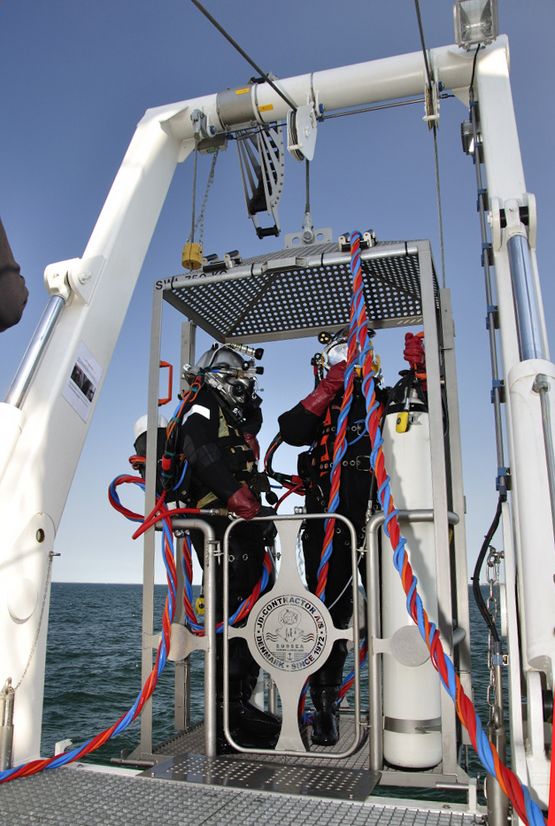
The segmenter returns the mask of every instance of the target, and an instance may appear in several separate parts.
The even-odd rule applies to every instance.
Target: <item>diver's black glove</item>
[[[264,540],[267,544],[271,544],[277,535],[277,530],[273,521],[272,521],[277,515],[276,511],[271,507],[267,506],[261,506],[257,514],[256,513],[257,518],[264,517],[268,517],[268,521],[261,523],[261,526]]]

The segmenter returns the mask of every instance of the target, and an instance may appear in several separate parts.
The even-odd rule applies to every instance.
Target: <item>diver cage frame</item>
[[[425,337],[433,499],[431,511],[399,511],[400,520],[432,522],[436,559],[438,615],[435,619],[447,654],[454,659],[465,692],[472,697],[467,565],[461,448],[453,325],[450,291],[438,287],[429,241],[375,242],[367,233],[361,255],[365,298],[369,322],[376,329],[422,325]],[[148,386],[148,413],[145,505],[147,514],[154,507],[156,494],[156,446],[158,415],[159,373],[163,302],[170,304],[187,320],[181,326],[180,365],[195,362],[195,334],[197,325],[221,343],[245,343],[293,339],[317,334],[322,329],[333,331],[348,325],[351,282],[349,248],[342,237],[339,242],[293,247],[242,261],[237,254],[218,260],[203,260],[203,269],[158,281],[154,284]],[[445,691],[441,691],[442,762],[434,769],[422,771],[395,770],[383,764],[381,705],[381,654],[378,545],[383,513],[376,513],[368,522],[366,542],[367,594],[367,622],[369,653],[369,707],[368,770],[381,773],[381,785],[420,787],[452,786],[475,795],[475,784],[459,763],[460,747],[470,742],[457,720],[453,703]],[[152,653],[158,642],[153,625],[155,534],[153,528],[144,534],[143,569],[142,681],[152,669]],[[207,755],[214,755],[215,713],[206,683],[215,679],[215,615],[207,604],[206,624],[208,644],[213,650],[205,660],[206,738]],[[188,656],[175,660],[174,717],[177,732],[187,732],[190,725],[189,692],[190,670]],[[159,746],[154,757],[152,702],[148,700],[141,715],[140,742],[128,760],[159,760],[165,751]],[[178,605],[175,622],[183,622],[182,598],[183,576],[178,564]],[[449,426],[445,436],[442,396],[445,400]],[[205,567],[205,585],[213,574]],[[181,390],[188,385],[181,378]]]

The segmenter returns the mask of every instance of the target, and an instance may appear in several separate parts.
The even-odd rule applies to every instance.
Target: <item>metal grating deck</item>
[[[329,765],[329,760],[327,766],[301,765],[282,762],[257,762],[226,756],[211,759],[199,754],[183,753],[157,764],[143,773],[145,777],[261,791],[269,791],[292,795],[307,795],[345,800],[366,801],[379,779],[379,773],[365,770],[339,769]]]
[[[474,815],[454,810],[445,804],[441,809],[425,805],[418,807],[414,806],[350,802],[249,791],[103,773],[80,766],[47,771],[33,777],[16,780],[0,788],[0,826],[151,826],[156,823],[172,826],[219,824],[227,826],[283,826],[290,824],[329,826],[472,826],[482,820]]]
[[[263,789],[268,788],[268,774],[264,771],[257,774],[255,769],[270,763],[277,782],[272,787],[274,791],[286,791],[289,777],[299,786],[296,793],[329,796],[349,800],[348,786],[352,787],[351,799],[364,799],[379,783],[382,793],[386,787],[406,790],[405,794],[410,798],[412,789],[427,789],[434,800],[437,790],[443,790],[444,799],[450,799],[445,794],[445,789],[456,790],[467,795],[469,801],[473,799],[475,785],[461,768],[450,774],[442,773],[441,766],[417,771],[408,771],[387,767],[379,773],[369,772],[369,741],[364,741],[358,751],[345,758],[330,760],[328,755],[344,751],[354,739],[354,718],[348,710],[341,713],[341,736],[337,745],[329,748],[312,745],[309,755],[301,753],[297,756],[249,752],[226,755],[225,760],[239,764],[246,761],[251,764],[247,769],[252,779],[248,787]],[[156,765],[149,775],[170,778],[175,771],[175,779],[184,779],[185,774],[190,773],[197,776],[189,782],[204,782],[194,762],[205,757],[204,725],[199,723],[187,731],[179,734],[158,745],[151,755],[134,753],[134,757],[144,760],[152,760]],[[224,775],[218,779],[219,771],[212,775],[214,784],[228,784],[228,776]],[[342,785],[337,784],[332,777],[333,772],[342,778]],[[333,787],[331,792],[322,790],[322,782]],[[129,757],[121,764],[133,766],[133,758]]]
[[[366,742],[362,744],[359,750],[348,757],[331,761],[324,756],[319,758],[318,753],[324,755],[345,750],[354,741],[354,720],[352,715],[348,713],[341,713],[340,741],[333,747],[311,746],[310,755],[306,756],[301,753],[297,756],[280,756],[278,752],[271,755],[252,753],[238,753],[231,756],[232,760],[254,760],[259,763],[269,762],[274,763],[280,762],[288,766],[328,767],[332,765],[345,769],[368,770],[368,746]],[[153,755],[157,762],[171,756],[176,756],[186,752],[200,754],[205,754],[204,729],[204,723],[199,724],[161,744],[156,747]]]
[[[242,339],[266,341],[286,337],[291,338],[313,334],[323,329],[334,329],[348,324],[351,291],[350,252],[339,252],[337,244],[328,243],[284,250],[248,260],[228,269],[204,271],[174,277],[163,282],[164,298],[219,341]],[[419,246],[429,242],[381,242],[361,254],[366,305],[370,323],[376,327],[406,326],[421,323],[421,311]],[[434,275],[434,284],[437,304],[437,283]]]
[[[366,800],[379,780],[379,773],[368,771],[368,752],[365,743],[354,755],[333,761],[317,755],[343,751],[354,738],[354,721],[352,715],[342,715],[340,741],[334,748],[312,747],[310,755],[297,756],[274,754],[239,753],[219,757],[211,762],[204,754],[204,728],[202,724],[183,734],[157,747],[156,764],[144,772],[145,776],[199,783],[272,791],[289,794],[329,797],[345,800]]]

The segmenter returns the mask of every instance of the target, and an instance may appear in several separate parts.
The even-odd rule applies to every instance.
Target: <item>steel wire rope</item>
[[[318,119],[323,121],[328,120],[371,112],[406,106],[416,104],[421,104],[426,102],[426,97],[419,97],[415,98],[408,98],[404,100],[393,100],[386,103],[354,108],[336,112],[321,114]],[[439,94],[439,98],[442,100],[455,97],[453,94],[444,92]]]
[[[373,351],[372,343],[366,333],[367,323],[365,304],[357,303],[358,321],[356,328],[360,349],[364,350],[369,343],[369,353],[363,363],[363,388],[367,412],[367,424],[372,447],[370,462],[378,484],[378,496],[384,515],[383,529],[390,542],[393,553],[393,563],[400,576],[406,596],[407,611],[414,621],[430,653],[430,659],[439,674],[441,682],[455,704],[457,715],[469,734],[474,748],[487,772],[497,779],[502,790],[510,799],[519,818],[531,826],[542,826],[545,822],[539,806],[532,800],[529,790],[501,760],[495,747],[488,739],[479,716],[461,684],[452,661],[445,653],[437,627],[430,621],[417,589],[418,582],[410,563],[406,549],[406,540],[401,533],[393,500],[382,448],[383,443],[378,412],[379,404],[376,400],[374,375],[371,355]],[[353,276],[353,293],[362,289],[362,272],[360,254],[361,233],[355,231],[351,236],[351,268]]]
[[[415,7],[420,38],[423,54],[428,82],[430,88],[432,85],[431,73],[427,51],[425,46],[425,42],[423,26],[420,7],[419,0],[415,0]]]
[[[419,97],[415,98],[408,98],[404,100],[393,100],[385,103],[337,111],[318,115],[318,120],[323,121],[390,109],[417,104],[421,104],[426,102],[426,97]],[[255,127],[226,132],[226,137],[230,140],[242,141],[261,133],[269,132],[272,127],[285,125],[286,120],[279,120],[265,126],[260,125]],[[455,97],[455,95],[445,92],[440,92],[438,96],[440,100],[444,100]]]
[[[446,289],[446,273],[445,252],[444,227],[442,201],[440,178],[439,152],[438,141],[438,130],[436,124],[432,126],[434,146],[434,159],[436,190],[436,199],[438,211],[438,221],[440,237],[440,247],[442,278],[442,288]]]
[[[215,167],[219,153],[219,149],[213,154],[198,218],[196,216],[196,202],[197,180],[198,173],[197,168],[199,151],[195,148],[194,153],[193,180],[192,185],[191,229],[186,242],[194,243],[195,236],[195,232],[198,231],[198,242],[202,248],[204,237],[205,217],[209,194],[215,175]]]
[[[239,53],[259,74],[271,87],[287,104],[293,111],[297,111],[297,106],[288,95],[279,88],[269,74],[263,71],[224,28],[198,0],[190,0],[197,8],[228,41]]]
[[[13,686],[14,693],[20,687],[27,673],[37,647],[44,617],[44,613],[49,589],[52,572],[53,558],[60,555],[50,551],[48,555],[48,561],[44,584],[39,617],[35,634],[30,649],[26,664],[16,685]]]
[[[446,283],[444,228],[440,177],[437,120],[434,120],[431,127],[433,133],[434,149],[434,160],[436,195],[436,199],[438,214],[438,226],[440,238],[440,247],[442,278],[442,286],[445,290]],[[428,103],[433,103],[433,91],[435,82],[432,76],[428,53],[425,43],[425,39],[419,0],[414,0],[420,39],[427,79],[428,95]]]

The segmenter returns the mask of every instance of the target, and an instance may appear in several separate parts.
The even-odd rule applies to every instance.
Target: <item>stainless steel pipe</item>
[[[5,399],[6,403],[19,408],[22,404],[35,374],[39,366],[58,319],[65,305],[65,299],[60,296],[52,296],[48,303],[25,353]]]
[[[527,238],[523,235],[513,235],[508,240],[507,245],[514,299],[520,355],[522,360],[547,358],[542,339],[542,331],[539,306],[533,279],[531,258]]]

